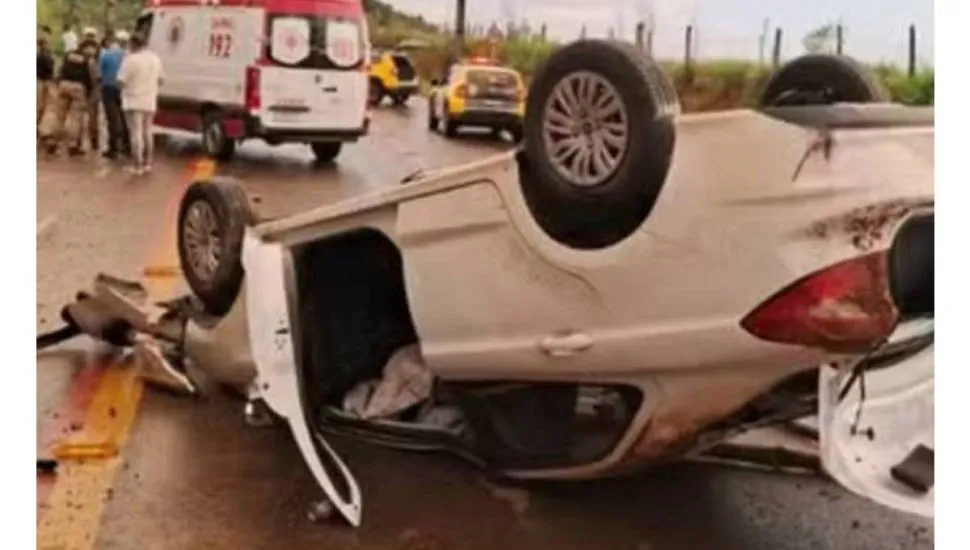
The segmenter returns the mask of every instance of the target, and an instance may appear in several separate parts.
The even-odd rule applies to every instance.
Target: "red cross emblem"
[[[298,45],[298,39],[294,33],[288,33],[284,39],[284,45],[289,49],[295,49]]]

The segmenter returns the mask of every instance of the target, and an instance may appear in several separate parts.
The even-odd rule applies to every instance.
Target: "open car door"
[[[934,429],[934,397],[933,320],[924,320],[901,327],[886,346],[892,350],[873,362],[850,385],[851,369],[821,368],[819,389],[819,427],[821,462],[827,473],[848,490],[885,506],[929,519],[934,516],[933,467]]]
[[[289,314],[289,295],[287,291],[286,266],[291,258],[281,245],[262,242],[247,232],[243,244],[243,263],[249,288],[259,290],[245,293],[251,349],[257,368],[257,382],[259,395],[272,410],[286,420],[305,461],[330,503],[355,527],[360,525],[362,512],[360,490],[352,474],[322,435],[312,428],[311,408],[307,402],[294,354],[294,333]]]

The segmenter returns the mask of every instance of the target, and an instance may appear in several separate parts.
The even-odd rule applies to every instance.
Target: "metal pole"
[[[644,49],[645,27],[645,22],[641,21],[637,23],[635,34],[635,43],[638,50],[643,51]]]
[[[456,0],[455,36],[454,47],[454,52],[455,60],[462,59],[466,25],[466,0]]]
[[[759,52],[758,56],[759,62],[759,67],[764,67],[765,57],[765,50],[766,50],[768,34],[770,30],[770,19],[766,17],[763,21],[763,25],[761,34],[759,38]]]
[[[916,72],[916,67],[917,62],[916,60],[917,40],[916,27],[912,23],[909,27],[909,45],[908,68],[908,76],[911,78],[915,76]]]
[[[685,70],[689,69],[691,64],[692,58],[693,32],[693,25],[687,25],[685,33],[685,43],[684,64]]]
[[[782,29],[780,27],[776,28],[773,50],[772,59],[772,64],[775,69],[780,65],[781,56],[782,36]]]
[[[842,24],[838,24],[836,28],[836,51],[837,55],[843,55],[844,37],[844,32]]]

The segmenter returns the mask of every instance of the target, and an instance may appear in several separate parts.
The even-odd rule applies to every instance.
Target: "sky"
[[[469,21],[484,24],[525,19],[535,28],[545,21],[550,35],[558,39],[570,39],[578,36],[582,27],[586,23],[588,36],[606,36],[611,26],[624,38],[632,40],[637,20],[646,19],[652,8],[655,23],[654,50],[658,58],[682,57],[684,48],[684,27],[693,21],[697,30],[696,52],[698,58],[732,58],[757,59],[759,55],[759,37],[768,18],[770,28],[781,27],[783,31],[782,57],[790,58],[803,52],[802,39],[807,33],[825,23],[841,21],[845,29],[845,53],[866,61],[883,61],[904,64],[907,57],[907,28],[911,23],[917,26],[918,57],[923,64],[933,64],[934,10],[933,0],[466,0]],[[453,22],[455,0],[389,0],[400,11],[423,15],[435,23]],[[764,55],[770,56],[771,37]]]

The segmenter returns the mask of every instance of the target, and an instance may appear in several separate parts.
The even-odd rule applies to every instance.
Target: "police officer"
[[[95,86],[97,45],[88,42],[80,44],[79,49],[65,53],[59,72],[58,82],[54,96],[54,106],[49,117],[45,116],[41,126],[41,135],[49,153],[53,154],[57,152],[60,137],[63,132],[71,156],[83,155],[82,136],[84,120],[88,110],[91,93]]]
[[[95,72],[93,77],[95,85],[88,97],[88,110],[85,118],[86,134],[90,141],[90,150],[97,152],[100,148],[100,112],[101,100],[100,77],[100,65],[97,61],[102,51],[102,46],[98,38],[98,31],[92,27],[87,27],[83,30],[80,48],[93,48],[95,63]]]
[[[40,124],[42,117],[48,106],[53,95],[53,90],[55,87],[54,77],[55,61],[53,54],[50,48],[50,40],[49,36],[41,35],[37,40],[37,115],[36,124]]]

